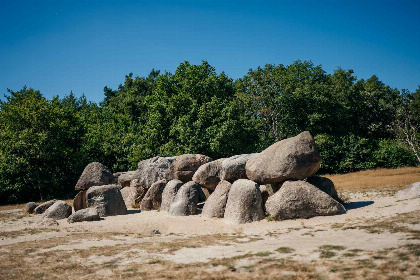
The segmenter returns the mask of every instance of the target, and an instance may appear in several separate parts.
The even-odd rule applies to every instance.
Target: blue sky
[[[58,94],[61,98],[71,90],[77,95],[85,94],[89,100],[98,102],[103,99],[103,86],[114,88],[124,81],[124,76],[132,71],[135,75],[146,76],[152,68],[174,72],[178,64],[186,60],[195,65],[206,59],[219,72],[224,71],[232,78],[243,77],[249,69],[268,64],[289,64],[296,60],[310,60],[316,65],[321,64],[328,73],[332,73],[339,66],[345,69],[353,69],[359,78],[368,78],[375,74],[386,84],[399,89],[404,88],[414,92],[420,84],[420,1],[321,1],[138,1],[110,1],[104,0],[68,1],[64,0],[40,1],[0,0],[0,95],[6,94],[6,89],[19,90],[25,85],[38,89],[48,98]]]

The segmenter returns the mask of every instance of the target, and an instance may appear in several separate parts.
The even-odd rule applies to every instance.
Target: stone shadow
[[[356,201],[358,202],[353,202],[345,203],[345,205],[344,205],[347,210],[351,210],[365,207],[373,204],[375,202],[373,201]]]

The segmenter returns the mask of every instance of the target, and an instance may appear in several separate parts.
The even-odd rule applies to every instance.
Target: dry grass
[[[126,250],[125,246],[115,246],[81,250],[71,251],[51,251],[43,253],[38,253],[31,242],[26,242],[7,247],[0,256],[0,279],[120,279],[247,279],[376,279],[415,279],[419,276],[420,244],[412,244],[375,252],[349,250],[347,254],[343,254],[333,259],[328,255],[315,262],[307,263],[281,257],[283,254],[275,252],[262,252],[258,254],[245,254],[230,258],[216,259],[202,263],[178,264],[158,258],[154,258],[133,263],[124,263],[122,259]],[[90,261],[101,250],[105,256],[114,256],[118,254],[118,258],[96,263]],[[325,246],[328,252],[339,250],[345,251],[343,247]],[[51,241],[46,242],[47,248],[53,243],[60,243],[63,239]]]
[[[382,169],[363,171],[338,175],[328,175],[324,176],[332,180],[338,190],[346,190],[350,191],[365,190],[398,190],[406,187],[415,182],[420,181],[420,166],[416,167],[406,167],[395,169]]]

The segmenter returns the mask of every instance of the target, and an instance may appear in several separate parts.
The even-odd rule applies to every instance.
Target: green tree
[[[249,125],[243,115],[244,108],[236,98],[233,82],[225,73],[216,74],[215,69],[204,60],[201,65],[192,65],[186,62],[180,64],[174,74],[166,73],[158,77],[153,94],[147,97],[148,111],[147,119],[143,131],[144,140],[137,150],[137,160],[155,155],[176,155],[184,153],[202,153],[214,157],[228,156],[241,151],[252,151],[255,139],[249,129]]]
[[[78,119],[70,105],[63,106],[58,98],[47,100],[37,91],[25,87],[21,90],[16,92],[9,90],[10,95],[6,97],[6,102],[0,103],[0,203],[9,203],[28,200],[41,200],[64,195],[72,190],[81,171],[81,167],[84,163],[80,151],[82,130]]]

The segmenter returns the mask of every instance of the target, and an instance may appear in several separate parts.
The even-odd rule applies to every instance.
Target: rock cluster
[[[112,215],[125,215],[128,209],[139,204],[141,211],[159,210],[175,216],[187,216],[199,213],[199,204],[205,201],[201,215],[206,218],[222,218],[228,223],[240,224],[262,220],[267,215],[276,220],[299,218],[307,218],[320,215],[342,214],[346,211],[339,198],[333,184],[329,179],[315,175],[320,167],[321,159],[313,138],[309,132],[305,131],[296,136],[275,143],[260,153],[254,154],[245,154],[214,160],[202,154],[186,154],[174,157],[156,157],[140,161],[137,170],[112,174],[107,167],[99,163],[91,163],[85,169],[75,187],[79,191],[74,200],[75,213],[69,217],[66,213],[69,222],[89,221]],[[27,204],[26,211],[44,212],[48,207]]]

